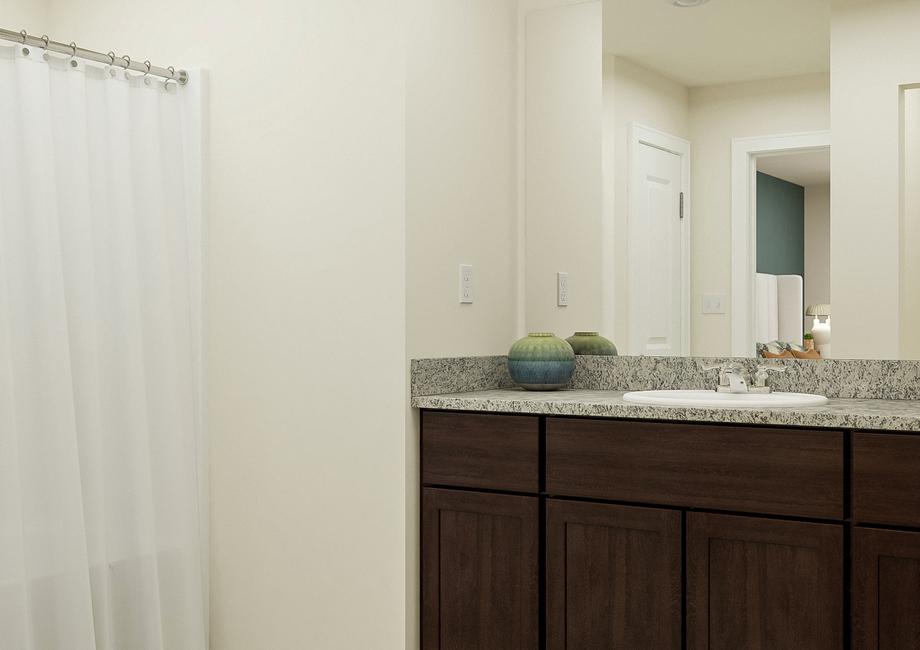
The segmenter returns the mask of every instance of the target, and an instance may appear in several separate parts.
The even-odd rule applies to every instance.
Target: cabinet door
[[[425,650],[471,649],[532,650],[539,646],[539,498],[426,488],[422,497],[422,642]]]
[[[855,528],[853,532],[853,647],[862,650],[920,650],[920,533]]]
[[[681,514],[675,511],[566,501],[548,500],[547,505],[546,534],[547,592],[547,646],[548,650],[577,649],[634,649],[639,648],[676,649],[681,647]]]
[[[768,519],[689,513],[687,529],[687,619],[688,648],[708,650],[750,648],[839,650],[843,643],[842,526],[806,523]]]

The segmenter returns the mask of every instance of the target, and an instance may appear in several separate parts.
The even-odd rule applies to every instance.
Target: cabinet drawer
[[[913,526],[920,526],[920,488],[917,481],[920,476],[920,436],[889,434],[855,433],[853,441],[853,515],[858,522]]]
[[[546,490],[550,494],[689,507],[836,519],[843,519],[843,432],[657,423],[651,422],[562,419],[547,419],[546,436]]]
[[[532,416],[491,415],[424,411],[421,417],[421,456],[422,480],[424,484],[493,489],[526,492],[537,492],[539,488],[539,418]]]

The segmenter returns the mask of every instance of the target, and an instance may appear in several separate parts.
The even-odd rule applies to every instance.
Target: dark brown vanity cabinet
[[[540,646],[541,500],[539,496],[540,422],[538,417],[426,412],[422,413],[421,597],[422,645],[427,650],[533,650]]]
[[[859,525],[853,531],[852,548],[852,610],[854,647],[867,650],[920,650],[920,435],[855,433],[853,439],[853,521]],[[887,526],[915,530],[889,530]]]
[[[865,433],[854,433],[853,441],[853,517],[857,522],[867,524],[887,524],[911,527],[920,527],[920,435]]]
[[[648,648],[677,649],[681,648],[681,556],[682,516],[678,511],[559,500],[546,501],[546,646],[551,650],[567,648]]]
[[[687,622],[687,647],[691,649],[787,648],[834,649],[843,647],[843,526],[691,512],[687,515],[686,596]]]
[[[529,650],[539,646],[539,500],[535,497],[424,488],[422,496],[423,509],[422,550],[422,642],[425,648],[442,650],[478,648],[487,649]]]
[[[920,532],[912,532],[856,528],[853,537],[853,631],[854,647],[869,650],[920,650]]]
[[[422,508],[422,638],[424,648],[671,649],[920,649],[920,436],[773,427],[423,411],[421,443]]]

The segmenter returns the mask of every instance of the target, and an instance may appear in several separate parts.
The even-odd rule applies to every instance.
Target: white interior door
[[[670,356],[687,354],[688,325],[686,315],[686,259],[682,203],[682,191],[684,184],[685,155],[654,145],[639,136],[632,147],[629,226],[630,232],[630,337],[632,354]]]

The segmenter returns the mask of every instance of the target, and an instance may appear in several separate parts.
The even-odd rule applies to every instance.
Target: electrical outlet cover
[[[473,304],[473,265],[461,264],[459,268],[459,302],[462,304]]]
[[[569,293],[568,274],[565,272],[557,272],[557,306],[567,306],[569,303]]]
[[[727,313],[727,296],[724,294],[704,294],[702,297],[702,314],[723,314]]]

